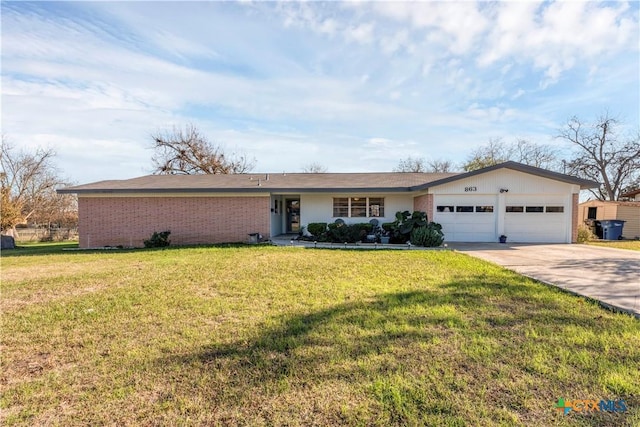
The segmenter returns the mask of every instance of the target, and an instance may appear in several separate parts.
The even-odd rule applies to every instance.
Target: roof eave
[[[411,190],[416,191],[422,190],[471,177],[496,170],[505,168],[542,177],[580,186],[581,189],[586,189],[595,188],[601,185],[597,182],[575,177],[568,175],[515,162],[510,161],[461,174],[412,187]]]
[[[122,189],[89,189],[75,188],[71,187],[56,190],[58,194],[76,194],[80,195],[93,194],[136,194],[145,193],[156,194],[179,193],[193,194],[214,193],[254,193],[258,192],[271,193],[360,193],[365,192],[372,193],[411,192],[411,187],[369,187],[327,188],[271,188],[267,187],[245,188],[178,188],[174,189],[168,188],[154,188]]]

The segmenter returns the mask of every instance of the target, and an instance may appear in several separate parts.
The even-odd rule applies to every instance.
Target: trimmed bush
[[[340,223],[328,223],[327,240],[336,243],[354,243],[362,240],[366,238],[367,234],[371,232],[373,228],[371,224],[367,223],[346,224]]]
[[[340,223],[329,223],[328,226],[328,230],[327,234],[328,240],[334,243],[343,243],[351,241],[351,227],[346,224]]]
[[[394,227],[394,223],[392,222],[385,222],[387,223],[382,223],[381,228],[386,232],[392,232]]]
[[[327,230],[327,223],[309,223],[306,230],[314,236],[318,237],[325,233]]]
[[[149,248],[164,247],[171,245],[170,244],[169,236],[171,232],[167,230],[167,231],[158,232],[154,232],[149,240],[144,240],[144,244],[145,248]]]

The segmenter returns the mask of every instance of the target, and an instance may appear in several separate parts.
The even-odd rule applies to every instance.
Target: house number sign
[[[477,191],[477,187],[475,186],[468,186],[470,187],[465,187],[464,190],[466,192],[475,192]]]

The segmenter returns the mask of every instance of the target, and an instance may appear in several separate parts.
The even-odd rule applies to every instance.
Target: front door
[[[286,227],[287,233],[298,233],[300,230],[300,199],[286,199]]]

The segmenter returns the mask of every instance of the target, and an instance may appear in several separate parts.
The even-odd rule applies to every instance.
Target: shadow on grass
[[[373,300],[344,303],[310,313],[284,316],[257,327],[253,336],[233,342],[207,345],[192,353],[159,359],[159,366],[188,366],[211,378],[211,386],[218,390],[215,405],[243,405],[261,395],[273,395],[293,387],[307,389],[311,386],[332,383],[347,383],[381,407],[381,424],[419,424],[436,419],[454,424],[465,423],[463,414],[474,404],[485,404],[473,388],[465,392],[466,385],[487,383],[496,369],[509,369],[506,378],[530,375],[522,365],[528,363],[522,347],[532,329],[553,335],[563,327],[574,325],[582,327],[596,326],[613,329],[614,318],[599,318],[599,311],[584,310],[580,315],[568,315],[564,309],[568,301],[551,291],[546,298],[535,297],[540,285],[529,283],[490,283],[478,280],[451,282],[434,289],[380,295]],[[527,392],[505,380],[490,398],[496,402],[496,411],[485,414],[491,422],[499,423],[504,415],[499,408],[505,402],[521,403],[513,396]],[[562,385],[557,384],[539,393],[551,395]],[[524,410],[513,406],[512,413]],[[224,400],[232,397],[234,403]]]

